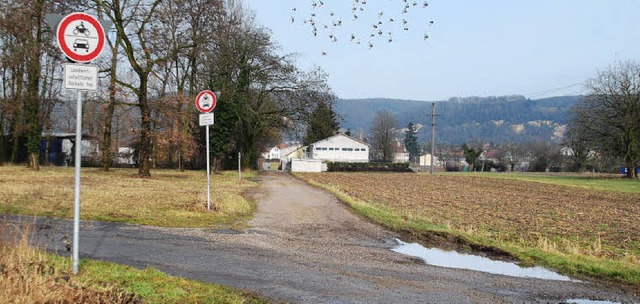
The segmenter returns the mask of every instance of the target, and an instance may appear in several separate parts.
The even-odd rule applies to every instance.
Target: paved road
[[[587,283],[549,281],[508,277],[473,271],[450,269],[425,265],[414,259],[391,251],[396,244],[394,234],[364,220],[351,212],[331,195],[307,185],[285,174],[270,173],[261,175],[261,189],[256,195],[258,206],[256,215],[248,224],[252,227],[245,231],[201,229],[173,229],[121,224],[83,221],[81,228],[80,257],[105,260],[140,267],[154,267],[170,274],[249,290],[276,300],[297,303],[558,303],[574,298],[608,300],[629,303],[640,302],[637,297],[610,288]],[[39,235],[44,239],[46,234],[56,242],[48,245],[50,249],[66,250],[59,240],[62,234],[72,234],[72,223],[65,220],[38,219]]]

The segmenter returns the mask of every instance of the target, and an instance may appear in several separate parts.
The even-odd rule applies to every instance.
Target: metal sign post
[[[208,90],[200,92],[196,98],[195,103],[196,108],[201,112],[199,119],[199,126],[206,126],[206,152],[207,196],[207,208],[210,212],[211,208],[210,187],[210,151],[209,126],[214,124],[214,113],[210,113],[215,107],[217,103],[217,98],[215,94]]]
[[[99,57],[105,44],[105,33],[102,23],[95,17],[82,12],[75,12],[61,18],[57,16],[49,16],[48,19],[52,25],[57,22],[56,31],[56,40],[60,49],[69,60],[78,63],[89,63]],[[82,91],[96,91],[98,84],[98,67],[79,64],[64,64],[63,84],[66,89],[77,89],[77,107],[75,149],[75,171],[74,216],[72,264],[73,274],[77,274],[79,266],[79,246],[80,212],[81,166],[82,140]]]
[[[78,273],[79,249],[80,204],[81,176],[82,129],[82,91],[96,91],[98,86],[98,70],[97,66],[81,64],[64,64],[63,81],[64,87],[69,90],[73,89],[77,90],[77,103],[75,149],[75,175],[74,208],[73,247],[72,267],[74,275]]]
[[[209,126],[207,123],[206,128],[206,151],[207,159],[206,163],[207,175],[207,208],[210,212],[211,209],[210,188],[210,147],[209,140],[210,142],[209,135]]]
[[[72,266],[74,275],[78,273],[79,263],[79,238],[80,216],[80,209],[81,165],[82,129],[82,90],[77,90],[77,107],[75,151],[75,184],[74,217],[73,242],[73,251]]]

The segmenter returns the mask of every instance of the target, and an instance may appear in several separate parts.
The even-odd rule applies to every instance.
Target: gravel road
[[[255,195],[257,211],[247,230],[215,229],[178,229],[83,221],[81,227],[80,257],[105,260],[137,267],[154,267],[170,274],[252,291],[276,301],[296,303],[561,303],[569,299],[609,300],[624,303],[639,303],[640,299],[635,295],[609,287],[588,283],[551,281],[509,277],[473,271],[444,268],[426,265],[413,258],[393,252],[396,235],[353,214],[333,196],[282,173],[260,174],[260,189]],[[63,234],[72,235],[72,221],[39,218],[38,223],[40,237],[55,240],[47,247],[68,254],[59,239]],[[6,217],[15,222],[16,217]]]

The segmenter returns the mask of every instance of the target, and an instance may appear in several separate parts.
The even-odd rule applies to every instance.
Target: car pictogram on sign
[[[85,39],[76,39],[73,44],[74,51],[78,52],[77,51],[77,49],[85,49],[86,52],[89,52],[89,42]]]

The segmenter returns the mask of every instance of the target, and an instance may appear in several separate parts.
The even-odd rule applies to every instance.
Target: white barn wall
[[[341,134],[339,134],[317,142],[310,145],[308,149],[313,149],[308,151],[310,158],[335,162],[369,162],[369,147],[365,144]]]
[[[291,171],[294,172],[321,172],[326,171],[325,165],[323,164],[321,160],[296,159],[292,159],[291,167]]]

